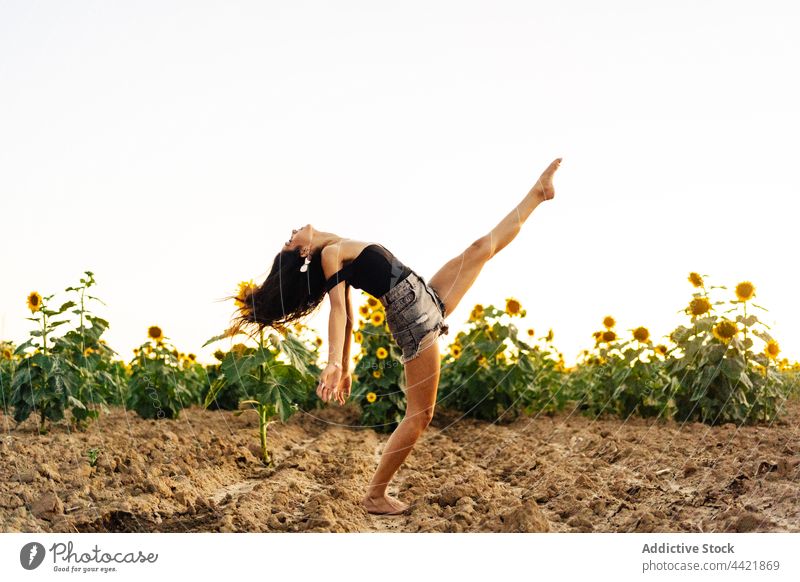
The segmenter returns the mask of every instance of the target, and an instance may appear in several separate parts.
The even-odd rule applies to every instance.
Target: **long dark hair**
[[[283,335],[287,333],[287,325],[310,314],[319,306],[325,295],[325,277],[321,262],[321,252],[314,252],[310,257],[311,261],[306,272],[300,272],[300,268],[305,262],[298,248],[280,252],[275,256],[270,273],[259,287],[253,286],[237,295],[224,298],[237,300],[238,311],[226,335],[232,336],[241,332],[244,327],[253,327],[253,333],[249,334],[251,338],[266,327],[271,327]]]

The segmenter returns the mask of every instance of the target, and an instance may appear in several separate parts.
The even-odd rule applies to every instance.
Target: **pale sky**
[[[529,313],[519,326],[554,330],[555,342],[570,365],[608,313],[617,318],[617,333],[645,324],[657,340],[688,319],[676,313],[691,300],[690,270],[709,275],[707,283],[733,286],[750,279],[784,357],[800,358],[800,317],[795,301],[797,226],[799,111],[797,9],[792,3],[696,2],[200,2],[0,2],[0,185],[3,271],[0,289],[0,339],[24,342],[32,326],[25,300],[31,290],[65,300],[64,287],[77,284],[84,270],[93,270],[99,283],[93,292],[107,304],[94,309],[112,323],[105,340],[127,359],[156,323],[178,348],[208,362],[215,347],[230,348],[230,341],[200,349],[205,340],[227,328],[235,306],[214,301],[235,291],[239,280],[262,282],[292,227],[305,224],[349,238],[382,243],[426,279],[514,208],[552,158],[564,157],[556,178],[556,198],[538,207],[516,239],[487,264],[448,322],[453,331],[439,341],[443,351],[476,302],[503,306],[506,296],[517,297]],[[310,322],[327,341],[328,300]]]

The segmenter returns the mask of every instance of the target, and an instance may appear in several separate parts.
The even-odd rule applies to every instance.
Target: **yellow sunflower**
[[[375,311],[371,316],[370,320],[374,326],[379,326],[384,323],[384,316],[382,312],[378,311]]]
[[[655,346],[654,351],[662,355],[666,355],[666,354],[668,350],[666,346],[662,344],[659,344]]]
[[[188,356],[187,356],[190,361],[196,361],[196,355],[193,353],[189,353]]]
[[[377,369],[372,372],[373,377],[376,378],[376,379],[381,377],[381,371],[378,369]]]
[[[450,347],[450,351],[451,355],[455,358],[458,358],[462,351],[462,347],[457,344],[455,344]]]
[[[359,307],[359,312],[361,316],[366,317],[369,315],[370,310],[368,305],[364,304]]]
[[[648,341],[649,335],[649,331],[644,327],[640,326],[633,330],[633,337],[638,341],[643,343]]]
[[[701,287],[705,284],[701,275],[695,272],[690,272],[688,279],[694,287]]]
[[[535,333],[533,328],[528,328],[527,331],[528,336],[534,336],[534,332]]]
[[[477,357],[477,361],[478,365],[488,368],[488,362],[486,358],[481,354]]]
[[[615,321],[613,317],[609,315],[610,316],[606,316],[603,320],[603,323],[606,328],[610,329],[614,327],[616,322]]]
[[[247,346],[245,344],[241,343],[236,343],[231,349],[231,350],[235,355],[240,356],[247,350]]]
[[[314,341],[316,345],[318,347],[322,345],[323,341],[321,337],[317,336]]]
[[[376,351],[376,357],[379,359],[385,359],[388,355],[388,351],[383,347],[379,347]]]
[[[148,329],[148,336],[154,340],[159,341],[163,339],[163,333],[160,327],[156,326],[150,326]]]
[[[749,281],[745,281],[739,283],[736,287],[735,291],[737,298],[741,301],[747,301],[751,299],[754,295],[755,288],[753,284]]]
[[[84,356],[88,356],[87,357],[93,353],[95,353],[94,352],[93,348],[89,347],[87,347],[84,351]]]
[[[616,333],[612,330],[607,330],[602,333],[602,340],[606,342],[611,342],[615,340],[616,340]]]
[[[484,307],[480,304],[476,304],[470,314],[469,321],[473,321],[478,320],[482,318],[484,313]]]
[[[247,305],[248,295],[253,292],[258,288],[251,279],[250,281],[244,281],[240,282],[238,286],[238,290],[235,298],[235,302],[236,306],[241,308]]]
[[[506,362],[506,355],[502,352],[498,352],[495,358],[497,362],[502,364]]]
[[[692,300],[687,308],[687,312],[695,316],[703,315],[712,309],[710,301],[705,297],[697,297]]]
[[[368,297],[367,302],[369,306],[374,308],[375,307],[379,304],[379,301],[373,297]]]
[[[370,403],[372,403],[376,401],[377,397],[377,395],[373,392],[368,392],[366,396],[366,400]]]
[[[521,305],[519,301],[513,298],[506,298],[506,306],[505,311],[510,315],[516,315],[520,314],[521,309]]]
[[[38,292],[34,291],[29,294],[27,298],[27,305],[32,313],[38,311],[41,307],[42,299]]]
[[[721,341],[726,343],[738,333],[738,327],[735,322],[727,320],[723,320],[713,327],[712,331],[714,336]]]
[[[11,359],[13,355],[13,353],[11,349],[7,347],[4,347],[2,353],[4,358],[7,359]]]
[[[223,351],[219,349],[217,349],[213,354],[216,359],[220,361],[224,360],[225,355]]]
[[[775,360],[780,352],[779,344],[774,340],[769,340],[766,345],[764,352],[768,357]]]
[[[361,331],[356,331],[354,335],[354,338],[357,343],[361,344],[363,341],[363,335]]]

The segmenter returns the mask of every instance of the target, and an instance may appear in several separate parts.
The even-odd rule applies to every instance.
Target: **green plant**
[[[401,350],[393,340],[385,319],[385,312],[381,303],[374,297],[368,295],[367,302],[358,307],[360,316],[357,328],[353,332],[353,341],[361,346],[353,373],[354,379],[350,398],[358,404],[361,412],[359,423],[382,433],[392,432],[404,418],[406,407],[406,401],[403,391],[405,387],[405,378],[400,358]]]
[[[46,421],[59,421],[63,419],[68,408],[83,410],[87,407],[78,397],[81,385],[78,367],[67,359],[62,351],[52,351],[47,340],[58,326],[67,323],[67,319],[54,319],[76,304],[68,300],[57,310],[48,309],[48,302],[54,295],[42,297],[36,291],[28,295],[28,307],[35,316],[26,319],[37,323],[39,328],[31,332],[28,340],[16,348],[13,355],[22,358],[12,380],[10,404],[14,409],[14,418],[16,422],[22,422],[35,412],[39,414],[39,433],[46,433]],[[30,355],[24,352],[31,347],[36,348]]]
[[[458,333],[443,361],[437,403],[463,412],[468,416],[493,421],[510,421],[517,417],[521,410],[540,410],[558,405],[552,397],[551,387],[558,386],[563,364],[546,357],[552,354],[547,343],[544,348],[531,345],[519,337],[517,326],[504,318],[525,317],[526,313],[515,299],[508,298],[505,311],[490,305],[485,308],[479,303],[472,310],[466,330]]]
[[[217,399],[217,395],[228,386],[234,385],[246,396],[240,404],[249,404],[257,412],[259,420],[259,435],[263,464],[272,467],[273,461],[267,443],[267,426],[277,417],[284,422],[299,409],[298,403],[307,400],[309,392],[313,392],[318,368],[308,364],[309,350],[302,342],[288,334],[282,338],[272,332],[266,340],[261,330],[257,347],[248,347],[240,343],[221,361],[219,374],[212,384],[205,398],[204,406],[208,408]],[[207,340],[204,346],[228,336],[224,334]]]
[[[18,358],[14,354],[15,349],[13,342],[0,341],[0,409],[5,414],[9,414],[11,397],[11,387],[13,379],[18,363]]]
[[[748,423],[774,420],[788,393],[785,378],[780,374],[767,351],[770,345],[777,347],[777,343],[766,330],[769,326],[759,321],[756,315],[747,313],[747,304],[754,295],[755,288],[750,282],[741,282],[736,289],[737,299],[712,302],[709,291],[702,284],[702,291],[696,292],[685,311],[691,317],[691,327],[679,326],[670,336],[684,357],[669,360],[668,371],[679,382],[675,392],[676,418],[683,421],[693,419],[712,424],[729,422]],[[763,340],[768,347],[761,353],[753,353],[752,348],[754,343],[751,335]],[[730,309],[718,314],[714,306],[732,304]],[[743,312],[732,319],[723,315],[739,310]],[[708,289],[728,289],[724,286],[713,286]],[[763,307],[753,304],[753,307],[767,311]]]
[[[181,409],[191,405],[193,395],[184,382],[178,359],[174,354],[175,348],[169,344],[158,326],[151,326],[148,331],[150,339],[138,347],[136,356],[131,362],[131,374],[128,381],[127,406],[137,412],[140,417],[148,419],[177,418]]]
[[[90,448],[87,452],[87,458],[88,456],[90,466],[92,467],[96,466],[96,463],[101,449],[95,448]]]

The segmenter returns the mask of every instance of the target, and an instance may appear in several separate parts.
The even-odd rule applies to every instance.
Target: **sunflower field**
[[[779,342],[757,315],[767,309],[755,303],[755,285],[745,280],[729,291],[725,286],[706,286],[705,276],[693,272],[687,277],[694,290],[681,312],[686,319],[662,340],[654,340],[645,325],[619,333],[614,318],[606,314],[599,329],[590,334],[594,345],[582,351],[575,365],[567,368],[561,352],[555,347],[553,330],[537,335],[533,327],[524,323],[527,313],[516,298],[507,297],[503,308],[478,303],[442,355],[437,404],[475,418],[502,424],[523,415],[550,414],[569,409],[591,416],[626,419],[635,416],[719,424],[731,422],[742,424],[769,423],[778,418],[788,397],[799,394],[800,366],[782,357]],[[42,434],[55,422],[65,421],[79,431],[114,405],[124,407],[147,419],[178,418],[182,409],[193,406],[257,414],[263,463],[271,464],[267,425],[324,406],[314,391],[321,371],[319,334],[299,322],[283,333],[261,334],[253,344],[237,343],[229,351],[215,350],[215,363],[201,364],[193,353],[178,351],[158,325],[147,325],[146,340],[124,361],[102,338],[110,324],[89,309],[99,299],[91,294],[96,283],[92,272],[87,270],[77,286],[66,288],[67,298],[59,304],[33,290],[26,298],[33,329],[24,343],[0,342],[0,391],[2,412],[19,423],[34,415]],[[367,294],[351,339],[359,348],[354,356],[353,385],[350,403],[359,410],[361,425],[390,433],[405,416],[405,373],[379,301]],[[229,336],[224,334],[210,338],[203,347]],[[240,298],[253,282],[239,284]]]

